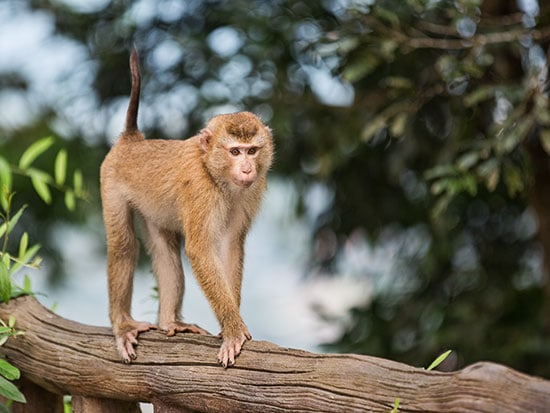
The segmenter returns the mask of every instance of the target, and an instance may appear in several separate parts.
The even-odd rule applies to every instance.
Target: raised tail
[[[125,130],[122,136],[129,140],[139,140],[143,139],[143,135],[138,131],[137,120],[139,105],[141,81],[139,62],[138,54],[135,45],[132,48],[130,56],[130,67],[132,83],[131,84],[131,91],[129,105],[127,110],[126,119]]]

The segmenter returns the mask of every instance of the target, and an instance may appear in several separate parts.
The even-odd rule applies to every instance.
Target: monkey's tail
[[[137,120],[139,104],[141,81],[139,62],[138,55],[135,45],[132,48],[130,58],[130,66],[132,82],[130,98],[126,116],[125,135],[128,136],[139,137],[138,140],[143,138],[138,129]]]

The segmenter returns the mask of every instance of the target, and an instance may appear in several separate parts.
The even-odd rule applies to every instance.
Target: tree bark
[[[14,383],[25,396],[27,401],[25,404],[15,403],[12,406],[10,411],[13,413],[26,413],[30,411],[44,413],[54,413],[63,412],[63,395],[52,393],[32,382],[24,377]]]
[[[113,336],[109,328],[87,326],[59,317],[46,309],[32,297],[22,297],[0,306],[0,318],[6,320],[11,313],[16,317],[18,329],[25,331],[24,335],[9,339],[0,350],[28,379],[52,393],[103,399],[114,399],[124,402],[152,402],[158,411],[173,411],[192,410],[208,412],[342,412],[349,411],[390,412],[396,399],[400,399],[399,412],[547,412],[550,405],[550,381],[532,377],[494,363],[478,363],[459,371],[448,373],[429,371],[374,357],[354,355],[319,354],[279,347],[268,342],[254,341],[248,342],[234,367],[224,370],[215,361],[220,340],[215,337],[182,334],[167,338],[162,332],[154,331],[140,335],[137,360],[130,364],[122,364],[115,349]]]

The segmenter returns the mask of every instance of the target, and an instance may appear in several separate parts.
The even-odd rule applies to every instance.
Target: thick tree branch
[[[103,399],[117,399],[125,401],[147,401],[166,406],[212,412],[248,411],[275,412],[298,411],[323,412],[362,411],[389,412],[396,398],[401,398],[399,412],[544,412],[550,405],[550,381],[528,376],[497,364],[479,363],[453,373],[432,372],[379,358],[355,355],[316,354],[283,348],[267,342],[256,341],[248,342],[235,367],[225,370],[217,365],[216,356],[219,340],[214,337],[183,335],[168,338],[160,332],[149,332],[141,335],[137,361],[129,365],[121,363],[114,347],[114,339],[109,328],[86,326],[60,317],[47,310],[32,297],[23,297],[0,306],[0,318],[5,319],[11,314],[15,315],[18,329],[24,330],[27,334],[10,340],[0,349],[10,361],[20,368],[26,378],[54,393],[80,395]]]

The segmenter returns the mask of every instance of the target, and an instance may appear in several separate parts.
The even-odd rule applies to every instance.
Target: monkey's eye
[[[237,148],[231,148],[229,152],[234,156],[238,156],[240,154],[240,150]]]
[[[248,151],[248,155],[253,155],[257,152],[257,148],[255,147],[251,147],[253,148],[249,148]]]

